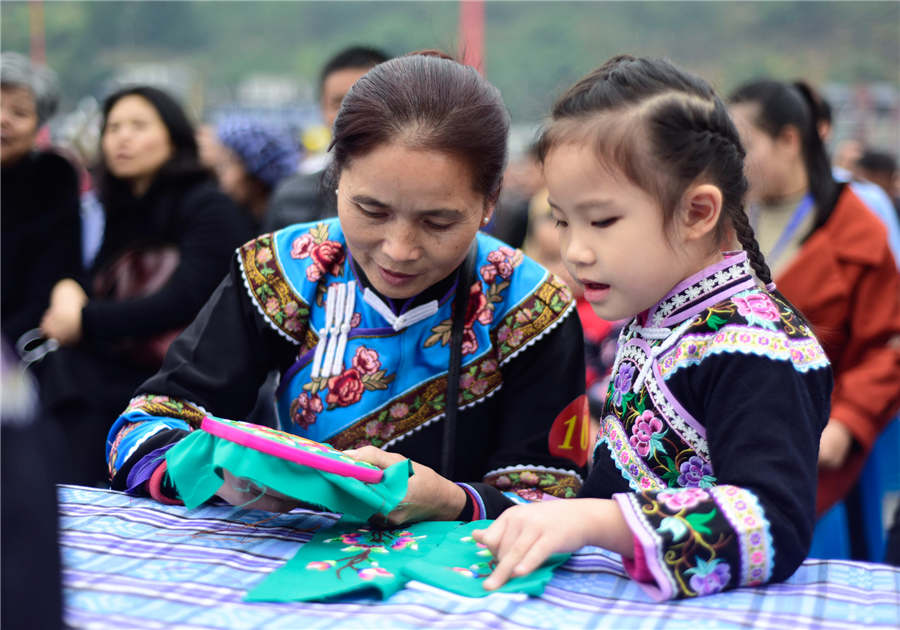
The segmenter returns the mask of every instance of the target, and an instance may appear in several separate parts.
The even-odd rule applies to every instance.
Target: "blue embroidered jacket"
[[[756,585],[790,576],[805,557],[810,544],[815,514],[816,464],[819,436],[827,421],[832,381],[828,359],[803,317],[779,295],[757,287],[744,252],[733,254],[678,285],[648,313],[645,327],[634,320],[622,331],[594,454],[594,464],[581,495],[616,498],[635,537],[637,563],[625,564],[659,598],[696,596],[744,585]]]
[[[296,225],[251,241],[238,250],[234,268],[195,321],[173,345],[160,372],[144,384],[110,431],[106,452],[114,487],[139,490],[166,447],[197,426],[206,412],[241,420],[252,407],[259,384],[271,368],[281,373],[276,403],[280,428],[343,449],[370,444],[395,451],[436,469],[441,452],[453,297],[459,289],[470,292],[464,325],[455,469],[474,501],[472,517],[498,514],[508,503],[494,487],[532,498],[543,492],[573,497],[582,484],[577,466],[548,453],[547,432],[557,413],[583,391],[583,362],[580,326],[569,291],[562,282],[516,250],[485,234],[477,235],[476,280],[468,287],[459,287],[458,272],[402,305],[377,294],[350,258],[338,220],[317,223]]]

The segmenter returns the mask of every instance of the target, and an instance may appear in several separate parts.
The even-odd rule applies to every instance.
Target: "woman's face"
[[[387,143],[352,161],[341,172],[338,190],[338,215],[352,255],[376,290],[389,298],[401,299],[413,297],[446,277],[461,264],[480,227],[493,211],[493,204],[487,204],[483,195],[473,191],[472,175],[467,164],[455,156],[432,150],[411,149],[398,143]]]
[[[797,166],[796,162],[803,159],[791,144],[780,138],[773,138],[756,124],[758,113],[758,105],[751,103],[741,103],[729,106],[729,112],[737,128],[746,151],[745,170],[749,185],[748,194],[749,201],[756,202],[779,198],[795,192],[790,176],[796,171]]]
[[[0,164],[6,166],[16,162],[33,148],[38,133],[38,121],[37,108],[34,96],[30,89],[23,86],[13,85],[3,85],[0,89]]]
[[[248,176],[243,163],[239,156],[226,146],[222,145],[219,150],[213,167],[222,190],[238,204],[248,204],[250,195]]]
[[[155,108],[143,97],[136,95],[127,95],[118,100],[109,112],[102,138],[102,146],[105,162],[109,171],[116,177],[129,180],[137,191],[145,190],[163,164],[169,160],[173,152],[170,137],[167,129]]]

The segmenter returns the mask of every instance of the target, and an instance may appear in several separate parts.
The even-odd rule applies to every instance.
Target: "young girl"
[[[658,598],[690,597],[787,578],[805,557],[813,530],[817,444],[828,415],[831,376],[828,361],[804,319],[775,289],[744,212],[743,149],[724,105],[705,82],[662,61],[617,56],[578,82],[558,102],[541,142],[541,153],[565,263],[599,316],[608,320],[633,317],[621,334],[607,400],[603,408],[592,470],[578,498],[512,507],[477,537],[493,551],[499,563],[484,586],[491,590],[538,567],[549,554],[593,544],[620,553],[630,574]],[[745,251],[721,251],[736,236]]]

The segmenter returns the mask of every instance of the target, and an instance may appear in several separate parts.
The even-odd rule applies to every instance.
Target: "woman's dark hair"
[[[745,152],[724,104],[705,80],[680,70],[666,60],[615,56],[579,81],[558,99],[553,107],[551,118],[539,139],[539,157],[543,161],[552,147],[563,143],[583,141],[586,137],[593,142],[598,158],[608,168],[617,168],[634,184],[654,195],[663,209],[664,226],[669,226],[685,190],[695,182],[706,182],[717,186],[723,194],[723,207],[715,235],[721,243],[728,232],[725,217],[729,220],[758,278],[765,284],[771,283],[771,274],[758,245],[744,209],[743,200],[748,187],[743,168]]]
[[[211,177],[211,173],[200,163],[194,129],[183,109],[174,98],[160,89],[148,86],[132,86],[118,90],[106,98],[102,107],[103,116],[101,129],[100,150],[101,159],[98,166],[98,188],[101,200],[108,209],[114,209],[118,201],[130,195],[128,182],[113,175],[106,166],[102,148],[102,139],[111,110],[122,98],[133,95],[143,98],[156,110],[168,132],[173,151],[169,160],[163,164],[157,173],[155,180],[197,180]]]
[[[833,211],[840,188],[833,178],[830,161],[819,133],[819,122],[830,118],[816,92],[803,82],[789,83],[768,79],[750,81],[736,89],[729,97],[729,102],[736,104],[752,104],[758,106],[754,124],[771,138],[776,138],[790,125],[800,134],[809,190],[815,202],[815,213],[812,226],[805,238],[825,223]]]
[[[376,66],[356,82],[345,97],[334,125],[334,135],[331,147],[333,157],[323,179],[326,192],[333,196],[341,172],[351,161],[388,142],[397,141],[410,148],[437,151],[455,155],[467,164],[472,175],[473,189],[493,203],[499,195],[507,156],[509,116],[498,90],[484,79],[475,69],[461,64],[436,51],[422,51],[387,61]]]

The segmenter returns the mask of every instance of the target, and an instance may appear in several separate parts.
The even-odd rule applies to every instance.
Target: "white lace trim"
[[[297,346],[301,345],[301,341],[288,334],[283,330],[266,314],[254,293],[249,283],[243,263],[240,250],[239,248],[236,253],[244,286],[252,302],[261,316],[277,333]],[[301,298],[300,301],[306,303]]]

